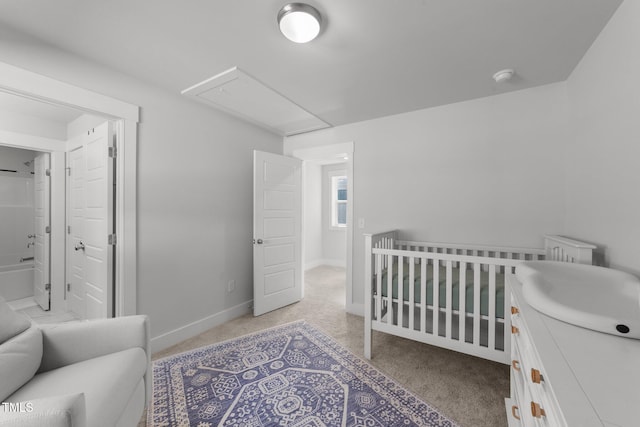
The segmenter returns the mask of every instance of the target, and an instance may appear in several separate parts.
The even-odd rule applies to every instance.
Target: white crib
[[[398,230],[375,234],[365,234],[365,325],[364,354],[370,360],[372,349],[372,331],[375,330],[507,364],[510,356],[510,327],[509,320],[510,296],[505,275],[515,273],[515,267],[520,261],[544,259],[591,264],[595,246],[561,236],[545,236],[545,249],[534,249],[406,241],[398,239]]]

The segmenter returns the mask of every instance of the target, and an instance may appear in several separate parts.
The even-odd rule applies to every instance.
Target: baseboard
[[[305,271],[319,266],[324,265],[323,260],[319,259],[315,260],[305,263]]]
[[[324,266],[341,267],[346,268],[346,261],[337,259],[319,259],[317,260],[311,261],[305,264],[305,271],[316,267],[324,265]]]
[[[351,314],[356,315],[362,317],[364,316],[364,304],[358,303],[351,303],[346,307],[346,311]]]
[[[214,327],[251,312],[251,308],[253,304],[253,300],[249,300],[230,308],[186,325],[155,337],[151,338],[151,351],[154,353],[165,349]]]

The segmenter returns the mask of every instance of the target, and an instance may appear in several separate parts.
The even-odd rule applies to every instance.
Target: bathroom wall
[[[0,113],[0,129],[7,131],[16,133],[62,140],[66,140],[66,127],[64,123],[32,116],[11,111],[2,110]]]
[[[569,78],[567,83],[571,112],[573,133],[566,151],[567,183],[567,193],[565,231],[569,235],[587,239],[601,247],[608,265],[640,275],[640,175],[638,171],[640,158],[640,59],[638,52],[640,37],[640,2],[628,0],[623,2]]]
[[[20,258],[33,256],[33,246],[26,246],[34,240],[27,237],[34,232],[34,198],[33,187],[34,179],[32,174],[33,170],[32,161],[36,153],[30,151],[0,146],[0,266],[14,265],[19,264]],[[9,172],[3,170],[17,171]]]

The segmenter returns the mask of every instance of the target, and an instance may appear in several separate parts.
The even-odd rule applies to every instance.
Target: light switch
[[[365,219],[363,218],[359,218],[358,221],[358,226],[360,229],[364,229],[365,227]]]

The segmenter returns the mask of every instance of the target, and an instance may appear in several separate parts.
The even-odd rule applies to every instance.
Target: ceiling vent
[[[241,70],[236,66],[184,90],[182,94],[241,118],[283,136],[288,136],[330,127],[330,125],[302,108],[287,98]]]

